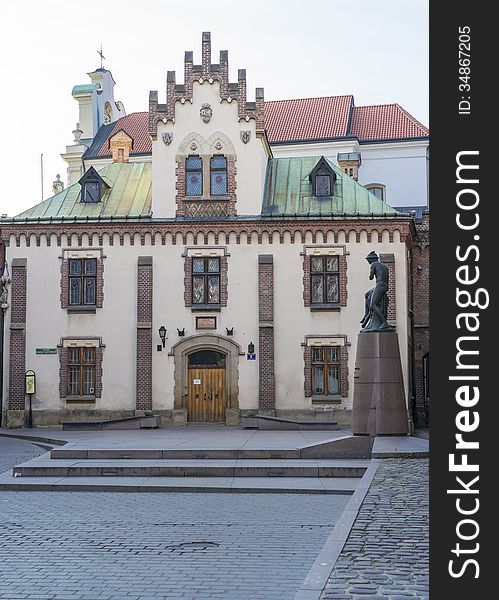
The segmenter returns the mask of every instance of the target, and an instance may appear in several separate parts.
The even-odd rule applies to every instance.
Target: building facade
[[[417,235],[414,215],[399,208],[426,207],[426,164],[427,130],[399,106],[355,108],[351,97],[265,103],[262,88],[257,88],[254,101],[247,101],[245,70],[238,70],[238,82],[229,82],[227,52],[222,50],[218,64],[212,64],[210,35],[204,33],[201,65],[194,64],[192,52],[186,52],[183,85],[168,71],[166,99],[150,91],[148,112],[119,116],[124,106],[118,102],[96,130],[91,118],[97,108],[79,100],[81,124],[76,128],[74,145],[67,147],[68,187],[56,181],[52,197],[15,217],[2,220],[1,232],[11,279],[6,324],[2,422],[10,428],[23,425],[25,417],[24,372],[32,368],[37,376],[37,392],[33,402],[35,424],[57,424],[64,420],[117,417],[151,412],[162,415],[164,423],[215,422],[238,424],[241,416],[254,413],[301,418],[332,418],[349,424],[353,394],[356,341],[369,282],[365,256],[374,249],[391,270],[389,320],[398,333],[408,405],[414,397],[413,251]],[[112,93],[112,76],[101,72],[108,86],[98,100],[104,107]]]

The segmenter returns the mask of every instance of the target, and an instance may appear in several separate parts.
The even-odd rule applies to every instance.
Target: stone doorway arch
[[[230,425],[239,424],[239,403],[238,399],[239,359],[244,353],[240,345],[228,338],[215,334],[204,333],[187,337],[179,341],[172,348],[169,355],[174,357],[174,423],[179,424],[187,424],[188,366],[188,358],[190,354],[203,350],[212,350],[224,354],[226,358],[226,414],[225,424]]]

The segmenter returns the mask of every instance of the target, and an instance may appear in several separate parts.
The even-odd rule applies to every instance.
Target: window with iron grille
[[[71,396],[86,396],[95,394],[95,373],[96,361],[95,348],[91,347],[72,347],[68,349],[68,394]]]
[[[187,156],[185,165],[186,175],[186,196],[202,196],[203,192],[203,184],[202,161],[200,156]]]
[[[314,396],[323,396],[340,395],[341,370],[340,351],[340,347],[320,347],[314,346],[312,350],[312,391]]]
[[[94,257],[89,259],[69,259],[69,284],[68,288],[69,292],[68,304],[71,306],[96,306],[97,261]]]
[[[210,158],[210,193],[212,196],[227,195],[227,160],[224,156],[216,155]]]
[[[339,256],[311,256],[311,305],[338,304],[340,300],[339,293]]]
[[[192,305],[212,305],[216,306],[220,305],[220,257],[192,257]]]

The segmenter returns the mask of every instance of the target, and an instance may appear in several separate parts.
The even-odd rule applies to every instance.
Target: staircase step
[[[194,493],[198,492],[229,493],[274,493],[353,494],[361,478],[323,478],[289,477],[283,478],[261,477],[196,477],[192,478],[184,477],[153,478],[125,477],[13,477],[11,473],[0,474],[0,490],[27,491],[86,491],[129,492],[185,492]]]
[[[250,477],[281,478],[288,477],[301,478],[362,477],[370,461],[359,460],[281,459],[252,460],[248,459],[224,459],[216,460],[204,459],[198,460],[162,459],[158,460],[120,459],[112,460],[94,459],[72,460],[64,459],[52,460],[45,455],[14,467],[13,472],[23,477],[174,477],[230,477],[243,478]]]
[[[149,460],[172,459],[193,459],[197,460],[214,459],[236,459],[240,458],[253,459],[300,459],[300,449],[277,450],[255,449],[251,450],[237,449],[209,449],[203,450],[187,449],[83,449],[52,449],[49,456],[53,459],[143,459]]]

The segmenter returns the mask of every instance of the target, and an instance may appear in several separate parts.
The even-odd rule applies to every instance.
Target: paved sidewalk
[[[386,459],[381,462],[345,545],[337,561],[320,600],[393,600],[428,599],[429,562],[428,499],[428,460],[418,459]]]

